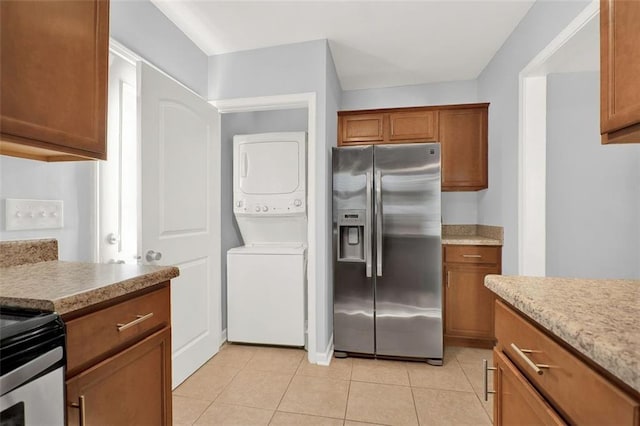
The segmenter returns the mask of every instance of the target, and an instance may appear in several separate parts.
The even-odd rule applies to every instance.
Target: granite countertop
[[[640,280],[603,280],[535,277],[488,275],[485,279],[485,286],[580,353],[615,376],[635,390],[640,392]]]
[[[503,227],[472,224],[470,225],[442,225],[442,245],[474,245],[503,246]]]
[[[0,241],[0,305],[5,306],[53,311],[62,315],[149,287],[177,277],[180,273],[177,267],[121,264],[105,264],[58,261],[57,244],[56,240]]]

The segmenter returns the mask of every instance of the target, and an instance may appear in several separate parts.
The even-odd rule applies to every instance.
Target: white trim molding
[[[546,76],[548,72],[545,67],[550,58],[587,24],[599,15],[599,0],[592,0],[579,15],[525,66],[519,74],[519,113],[518,178],[518,274],[523,275],[544,276],[546,272]]]
[[[324,357],[325,353],[317,354],[317,311],[316,307],[317,293],[316,275],[317,271],[317,256],[316,252],[318,241],[325,236],[318,235],[317,224],[317,197],[320,192],[318,184],[323,186],[324,182],[317,182],[317,128],[316,124],[317,116],[317,96],[315,92],[303,93],[245,98],[237,98],[208,101],[216,108],[220,114],[231,113],[304,108],[308,109],[307,172],[308,234],[307,263],[307,287],[308,359],[311,364],[320,363],[319,355]]]
[[[331,361],[333,357],[334,350],[333,337],[333,333],[330,338],[327,346],[323,352],[318,352],[316,355],[316,362],[318,365],[329,366]]]

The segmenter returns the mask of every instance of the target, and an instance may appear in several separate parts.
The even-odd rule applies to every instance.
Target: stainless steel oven
[[[65,346],[65,330],[63,322],[57,314],[38,311],[0,307],[0,426],[63,425],[65,421],[64,398]]]

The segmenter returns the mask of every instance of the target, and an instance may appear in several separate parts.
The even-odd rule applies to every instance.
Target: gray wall
[[[580,13],[589,2],[585,0],[558,2],[537,1],[489,63],[478,78],[478,98],[491,103],[489,118],[489,190],[479,192],[478,220],[481,224],[504,226],[503,274],[518,274],[518,149],[519,73],[542,49]]]
[[[332,303],[326,303],[327,296],[331,291],[332,282],[330,260],[330,238],[328,194],[327,183],[330,179],[329,148],[335,141],[336,133],[328,134],[328,112],[333,109],[327,105],[328,89],[327,68],[333,67],[327,63],[330,59],[326,40],[313,41],[261,49],[238,52],[213,56],[209,58],[209,96],[210,100],[277,95],[310,92],[316,92],[316,173],[315,202],[318,207],[317,215],[315,252],[316,256],[315,269],[317,312],[317,335],[316,344],[317,352],[323,352],[327,347],[332,327]]]
[[[95,251],[95,212],[94,208],[95,190],[93,183],[95,179],[95,164],[91,162],[49,163],[4,156],[0,156],[0,198],[2,202],[0,206],[0,221],[1,225],[0,240],[55,238],[59,243],[59,256],[60,260],[94,261]],[[48,230],[5,231],[5,198],[34,199],[57,199],[63,201],[64,228]]]
[[[95,261],[95,228],[94,217],[95,179],[93,162],[48,163],[0,156],[0,199],[11,198],[62,199],[64,203],[65,227],[60,230],[20,231],[5,231],[3,219],[0,232],[0,240],[56,237],[59,241],[60,258],[64,260]],[[147,0],[133,1],[112,1],[110,7],[110,29],[112,37],[198,93],[206,96],[207,82],[207,57],[172,23],[153,5]],[[2,201],[0,216],[4,215],[4,201]]]
[[[110,2],[110,36],[205,98],[207,93],[208,65],[208,60],[206,55],[154,5],[148,0],[137,0],[133,1],[118,0]]]
[[[600,75],[597,71],[585,73],[549,74],[547,81],[547,135],[546,272],[548,276],[564,276],[590,278],[619,278],[640,279],[640,146],[632,144],[604,146],[600,144],[599,120],[600,114]]]
[[[324,96],[325,65],[327,44],[326,40],[313,41],[211,56],[209,58],[209,86],[208,95],[211,100],[224,99],[240,97],[250,97],[319,91],[318,95]]]
[[[478,102],[477,85],[476,80],[468,80],[405,86],[371,89],[343,91],[341,110],[373,109],[378,108],[401,107],[432,105],[439,105]]]
[[[233,136],[239,134],[248,134],[268,132],[301,131],[308,131],[307,120],[308,113],[307,109],[298,109],[294,110],[287,110],[255,112],[222,114],[221,122],[221,225],[222,305],[222,326],[223,330],[227,328],[227,306],[226,302],[227,286],[227,269],[226,254],[229,249],[243,245],[243,240],[233,213]]]
[[[476,80],[470,80],[395,87],[344,91],[342,97],[341,110],[369,109],[432,105],[442,105],[480,102],[478,97]],[[478,192],[443,192],[442,197],[442,219],[444,224],[478,224]]]

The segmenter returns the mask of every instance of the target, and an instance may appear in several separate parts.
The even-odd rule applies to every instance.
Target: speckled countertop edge
[[[456,225],[445,225],[442,225],[442,244],[449,245],[478,245],[499,246],[503,246],[503,228],[496,226],[480,225],[476,224]]]
[[[176,267],[112,264],[50,261],[0,268],[0,305],[49,311],[54,311],[62,315],[153,286],[178,276],[180,271]]]
[[[39,240],[28,240],[6,241],[0,241],[0,267],[7,267],[40,262],[58,260],[58,244],[56,239],[41,239]]]
[[[638,392],[640,391],[640,280],[595,280],[564,278],[552,278],[488,275],[485,279],[485,286],[580,353],[603,368]]]

